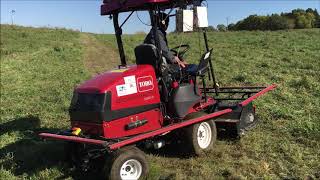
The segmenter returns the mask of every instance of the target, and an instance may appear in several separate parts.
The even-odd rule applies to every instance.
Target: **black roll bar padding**
[[[215,77],[213,68],[212,61],[211,57],[208,58],[210,58],[209,61],[209,67],[210,71],[214,86],[215,92],[217,96],[219,95],[218,92],[218,88],[217,86]],[[207,36],[206,29],[204,29],[203,32],[204,39],[206,48],[207,53],[209,50],[209,48]]]
[[[205,80],[204,75],[201,76],[203,87],[206,88],[206,84]],[[205,90],[204,93],[205,102],[207,102],[207,93]]]
[[[118,48],[120,56],[121,63],[122,64],[118,66],[121,67],[119,66],[126,67],[127,63],[126,65],[126,60],[124,51],[123,44],[121,36],[122,34],[122,30],[120,26],[119,25],[118,18],[119,14],[118,13],[114,13],[116,14],[113,14],[113,21],[115,32]]]
[[[162,61],[162,57],[161,48],[159,40],[158,28],[159,20],[156,16],[157,11],[160,12],[160,10],[158,6],[157,5],[153,6],[152,10],[149,11],[152,28],[152,31],[155,42],[156,50],[157,48],[158,59],[156,63],[156,70],[155,70],[157,75],[161,76],[162,74],[161,69]]]
[[[169,91],[167,86],[166,83],[162,77],[160,80],[160,83],[162,83],[161,89],[162,95],[160,95],[164,97],[163,98],[164,102],[168,102],[169,100]]]

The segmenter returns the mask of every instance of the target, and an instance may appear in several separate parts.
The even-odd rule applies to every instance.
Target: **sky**
[[[100,5],[102,4],[102,0],[1,0],[1,24],[11,24],[12,22],[17,25],[39,27],[62,27],[70,29],[80,30],[84,32],[101,33],[114,33],[112,22],[107,16],[100,16]],[[320,0],[208,0],[208,13],[209,25],[215,26],[219,24],[235,23],[240,20],[252,14],[263,15],[285,12],[289,12],[293,9],[300,8],[305,9],[310,8],[320,10]],[[151,27],[144,25],[150,23],[149,17],[146,12],[135,13],[124,26],[122,31],[125,33],[134,33],[140,31],[148,32]],[[170,23],[169,32],[175,29],[174,23]],[[127,13],[123,13],[120,17],[122,19],[126,18]],[[15,14],[11,14],[12,10],[14,10]]]

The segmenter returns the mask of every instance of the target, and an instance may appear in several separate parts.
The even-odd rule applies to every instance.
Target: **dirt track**
[[[114,68],[118,65],[119,61],[119,59],[118,55],[115,50],[107,46],[100,42],[93,36],[89,34],[81,34],[81,43],[82,43],[85,50],[84,58],[85,58],[84,62],[85,66],[91,74],[93,76]]]

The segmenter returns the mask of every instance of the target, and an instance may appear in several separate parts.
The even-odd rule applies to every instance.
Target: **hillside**
[[[218,81],[220,85],[255,84],[268,84],[275,83],[280,86],[277,90],[256,101],[258,115],[261,123],[240,140],[219,139],[215,149],[212,153],[205,157],[184,158],[167,154],[149,154],[148,158],[151,164],[151,173],[149,179],[206,179],[210,177],[223,178],[251,179],[256,178],[276,179],[281,178],[295,178],[302,179],[307,177],[320,178],[320,72],[320,29],[315,29],[305,30],[279,31],[273,32],[213,32],[209,34],[209,42],[214,51],[214,62]],[[60,29],[30,28],[1,25],[1,54],[0,159],[0,179],[18,179],[22,178],[39,179],[78,179],[78,175],[68,168],[63,160],[63,143],[51,141],[41,141],[37,136],[38,132],[49,131],[55,132],[69,127],[68,115],[67,111],[74,86],[96,74],[116,66],[118,61],[116,46],[114,37],[110,35],[101,35],[87,34]],[[198,37],[203,35],[197,33],[180,35],[176,34],[169,34],[169,40],[171,47],[181,44],[190,44],[192,48],[186,58],[188,62],[197,62],[199,58],[202,47]],[[134,62],[133,48],[142,42],[144,35],[124,35],[125,48],[130,62]]]

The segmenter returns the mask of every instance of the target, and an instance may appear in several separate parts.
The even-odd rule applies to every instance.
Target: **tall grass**
[[[214,68],[220,85],[259,84],[268,84],[275,83],[279,85],[277,90],[264,96],[256,101],[258,115],[261,123],[240,140],[234,141],[222,139],[218,141],[215,150],[206,156],[189,158],[159,154],[152,154],[148,155],[151,165],[151,173],[148,179],[220,179],[224,178],[253,179],[259,178],[268,179],[291,178],[303,179],[307,177],[320,178],[320,110],[320,29],[315,29],[303,30],[268,32],[214,32],[208,34],[210,46],[214,49]],[[36,136],[39,131],[55,131],[69,127],[67,111],[73,88],[77,84],[90,77],[89,71],[84,67],[83,56],[84,48],[80,43],[80,33],[59,29],[36,29],[1,25],[1,94],[0,161],[0,179],[41,179],[76,178],[65,165],[63,158],[63,152],[62,143],[49,141],[43,142]],[[203,34],[193,33],[187,34],[170,34],[168,38],[172,47],[181,43],[192,45],[185,59],[190,63],[197,63],[204,48],[200,39]],[[134,47],[143,41],[144,35],[124,35],[124,43],[127,56],[131,63],[134,63]],[[115,40],[112,35],[91,35],[108,46],[116,47]]]
[[[61,144],[45,143],[39,140],[36,133],[46,130],[58,131],[58,129],[66,128],[70,125],[67,111],[70,101],[73,87],[89,77],[89,75],[83,64],[82,52],[82,48],[79,42],[79,33],[60,29],[39,29],[10,26],[1,25],[1,104],[0,111],[1,115],[0,142],[0,179],[8,179],[18,177],[30,177],[34,176],[37,179],[42,177],[51,179],[58,175],[62,175],[61,170],[62,149]]]

